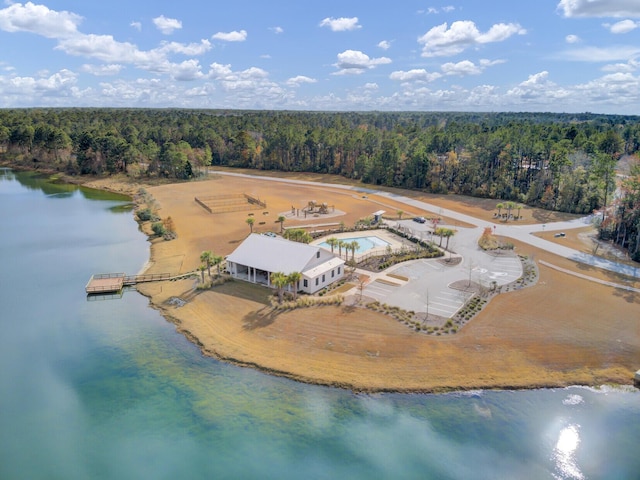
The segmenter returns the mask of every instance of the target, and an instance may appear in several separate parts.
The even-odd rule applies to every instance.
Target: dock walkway
[[[125,286],[129,286],[147,282],[170,280],[173,277],[169,273],[137,275],[127,275],[123,273],[103,273],[92,275],[85,288],[86,294],[100,294],[120,292]]]

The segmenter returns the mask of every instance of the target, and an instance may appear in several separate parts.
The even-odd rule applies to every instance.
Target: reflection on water
[[[579,425],[569,425],[561,430],[554,452],[554,459],[556,464],[556,468],[559,475],[558,478],[581,480],[585,478],[577,464],[576,459],[576,452],[580,443]]]
[[[204,356],[135,292],[127,292],[117,301],[86,301],[84,285],[91,274],[101,271],[137,272],[148,256],[148,244],[130,217],[112,214],[108,209],[120,202],[90,202],[80,194],[60,200],[26,188],[9,174],[0,172],[0,207],[4,213],[0,249],[0,329],[0,479],[271,478],[275,479],[320,478],[520,479],[633,478],[640,469],[637,451],[640,428],[640,396],[639,392],[578,388],[516,392],[478,391],[445,395],[355,395],[348,391],[302,384],[221,363]]]

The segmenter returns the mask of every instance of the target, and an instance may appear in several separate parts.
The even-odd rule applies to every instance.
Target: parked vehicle
[[[420,223],[422,224],[426,222],[426,220],[425,218],[420,216],[421,217],[414,217],[413,220],[415,222]]]

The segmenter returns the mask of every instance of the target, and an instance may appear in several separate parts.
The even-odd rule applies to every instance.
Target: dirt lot
[[[144,285],[139,289],[151,297],[154,304],[208,355],[304,381],[342,386],[358,390],[437,391],[472,388],[557,386],[571,384],[630,383],[640,364],[640,294],[616,289],[540,266],[540,281],[536,286],[497,296],[484,311],[455,335],[436,337],[416,333],[387,316],[356,307],[320,307],[276,314],[266,304],[266,289],[236,281],[206,292],[195,291],[195,280]],[[193,196],[248,192],[267,202],[266,216],[254,209],[255,231],[278,231],[277,216],[291,210],[292,205],[301,208],[309,200],[325,202],[346,213],[341,217],[287,218],[285,226],[340,222],[349,225],[381,208],[390,211],[389,200],[327,188],[286,185],[260,180],[220,177],[207,181],[153,187],[149,189],[161,206],[160,215],[173,217],[179,237],[175,241],[153,243],[151,272],[187,272],[197,267],[203,249],[225,256],[250,233],[245,212],[211,215],[195,203]],[[421,199],[484,219],[493,215],[494,202],[462,198],[419,195]],[[517,251],[590,276],[623,283],[619,276],[562,259],[524,244],[516,244]],[[530,210],[530,218],[546,222],[567,218]],[[182,308],[166,304],[167,300],[176,295],[188,301]]]

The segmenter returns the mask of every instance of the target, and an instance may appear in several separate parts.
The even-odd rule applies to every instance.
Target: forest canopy
[[[368,184],[415,189],[436,193],[453,193],[512,201],[553,210],[588,214],[612,202],[616,188],[616,165],[621,156],[637,154],[640,147],[640,116],[540,113],[384,112],[320,112],[142,109],[0,109],[0,154],[5,161],[64,171],[70,174],[104,174],[125,173],[132,176],[188,179],[198,175],[209,165],[271,170],[336,174]],[[625,243],[636,241],[638,227],[625,226]],[[624,186],[629,198],[636,198],[634,187]],[[618,228],[612,217],[607,228]],[[628,204],[624,216],[630,217]]]

